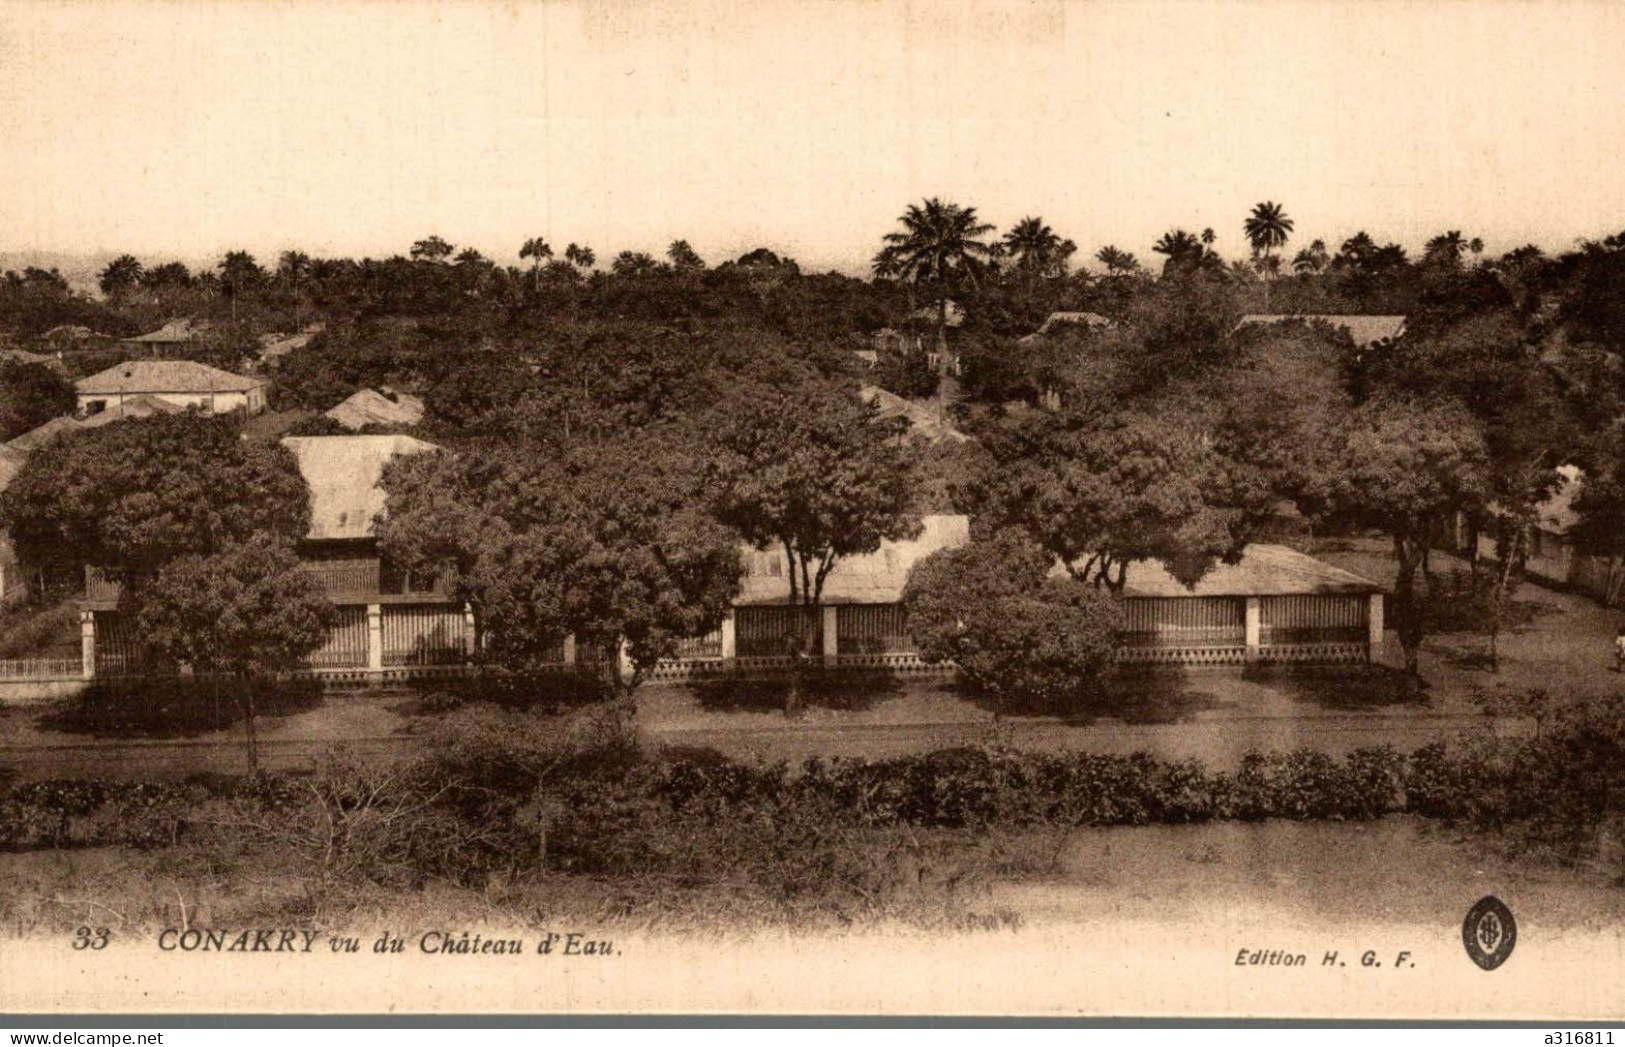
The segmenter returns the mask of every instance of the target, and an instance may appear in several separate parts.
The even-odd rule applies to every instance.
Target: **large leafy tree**
[[[914,537],[921,527],[913,508],[911,485],[914,453],[901,439],[904,423],[880,418],[875,408],[842,384],[812,380],[794,386],[763,382],[744,384],[723,400],[714,413],[710,483],[716,515],[758,549],[784,551],[792,604],[804,608],[809,624],[800,639],[800,653],[809,654],[813,627],[830,571],[844,558],[875,552],[883,541]]]
[[[1320,518],[1340,527],[1379,530],[1391,539],[1397,566],[1392,608],[1394,624],[1404,650],[1407,671],[1415,678],[1418,674],[1418,654],[1425,631],[1423,595],[1417,588],[1417,575],[1429,550],[1442,542],[1458,512],[1478,513],[1493,491],[1489,456],[1480,422],[1457,403],[1382,395],[1327,421],[1321,436],[1320,465],[1304,488],[1303,504]]]
[[[73,385],[56,371],[42,364],[8,361],[0,362],[0,441],[8,441],[54,418],[74,411],[77,401]]]
[[[911,631],[927,661],[953,661],[963,682],[995,698],[1001,712],[1015,705],[1061,707],[1094,694],[1112,661],[1120,614],[1117,602],[1107,591],[1069,578],[1051,576],[1052,554],[1021,531],[1007,530],[961,548],[933,553],[912,568],[904,595]]]
[[[0,497],[0,516],[25,562],[43,565],[104,567],[137,588],[167,563],[186,555],[210,556],[263,532],[293,541],[307,534],[310,515],[308,489],[291,452],[280,446],[243,440],[236,419],[195,412],[120,421],[93,430],[66,434],[33,453]]]
[[[711,632],[728,611],[740,577],[738,538],[704,512],[695,464],[681,453],[682,442],[665,433],[585,444],[544,456],[516,446],[461,455],[417,456],[395,462],[386,471],[387,509],[379,534],[384,553],[401,566],[447,578],[456,594],[476,609],[488,655],[507,667],[526,668],[549,662],[565,636],[573,634],[584,647],[613,650],[624,642],[633,663],[633,677],[616,681],[629,689],[682,639]]]
[[[985,440],[986,454],[966,496],[976,509],[980,531],[1019,526],[1063,564],[1074,579],[1113,591],[1123,589],[1128,565],[1136,560],[1157,559],[1179,580],[1192,586],[1219,561],[1234,562],[1271,507],[1270,479],[1256,466],[1224,456],[1204,431],[1159,413],[1120,413],[1104,416],[1081,412],[1062,419],[1045,414],[1021,418]]]
[[[242,678],[286,672],[300,667],[326,639],[336,614],[317,579],[302,569],[287,537],[261,531],[209,554],[187,553],[165,564],[143,589],[136,618],[139,633],[152,651],[169,660],[186,663],[203,674],[228,674]],[[257,768],[258,759],[254,687],[241,688],[250,769]]]
[[[899,219],[903,229],[884,236],[884,243],[894,251],[895,264],[903,278],[935,295],[937,303],[937,344],[940,352],[947,347],[948,300],[958,289],[978,282],[992,251],[985,239],[995,228],[979,219],[975,209],[932,197],[917,205],[911,204]]]

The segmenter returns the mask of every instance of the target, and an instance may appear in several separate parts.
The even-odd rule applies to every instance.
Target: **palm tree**
[[[286,250],[279,256],[276,277],[294,298],[295,324],[299,326],[302,320],[302,303],[300,291],[312,265],[309,255],[299,250]]]
[[[1294,258],[1292,265],[1293,272],[1301,277],[1317,274],[1325,269],[1330,259],[1324,241],[1316,238],[1307,249],[1300,250]]]
[[[414,259],[436,262],[442,262],[452,254],[454,249],[452,245],[436,234],[414,243],[410,250],[410,256]]]
[[[705,264],[703,260],[685,239],[679,239],[672,242],[667,248],[667,258],[676,269],[696,271],[705,269]]]
[[[871,260],[871,275],[876,280],[893,280],[899,278],[902,273],[902,263],[896,251],[890,247],[885,247],[876,253]]]
[[[1426,242],[1422,262],[1436,264],[1449,269],[1460,267],[1463,253],[1468,249],[1468,242],[1459,230],[1451,230],[1433,237]]]
[[[659,264],[653,256],[645,252],[636,252],[627,250],[619,253],[612,263],[611,273],[621,276],[641,276],[654,272],[659,268]]]
[[[1343,242],[1340,247],[1339,256],[1345,258],[1351,263],[1357,266],[1369,260],[1377,250],[1377,245],[1371,236],[1363,230],[1358,232]]]
[[[250,253],[242,250],[234,250],[226,253],[218,266],[221,287],[229,294],[233,322],[237,321],[237,307],[238,299],[242,292],[255,286],[263,275],[263,271]]]
[[[1261,260],[1261,268],[1268,274],[1279,270],[1278,260],[1271,262],[1274,250],[1284,247],[1294,227],[1293,221],[1285,214],[1283,206],[1269,200],[1256,205],[1244,223],[1244,231],[1255,257]],[[1265,280],[1265,312],[1269,309],[1270,280]]]
[[[1013,259],[1015,268],[1029,284],[1036,278],[1062,275],[1067,257],[1076,247],[1071,241],[1061,239],[1040,217],[1023,217],[1003,238],[1002,245],[1005,254]]]
[[[1209,247],[1216,241],[1216,233],[1211,227],[1203,228],[1200,238],[1201,242],[1204,246]]]
[[[114,259],[100,274],[99,283],[101,289],[110,299],[117,299],[133,287],[140,281],[144,271],[142,263],[132,255],[124,254]]]
[[[533,237],[526,240],[517,254],[522,259],[530,258],[532,263],[533,286],[539,287],[540,271],[542,264],[553,256],[553,252],[551,248],[542,237]]]
[[[564,257],[568,263],[584,270],[590,269],[595,265],[596,257],[592,249],[586,246],[579,246],[572,242],[567,246]]]
[[[1163,254],[1167,260],[1164,264],[1164,276],[1187,275],[1196,271],[1200,268],[1206,252],[1197,236],[1183,229],[1173,229],[1165,233],[1153,246],[1154,253]]]
[[[888,233],[884,239],[886,244],[895,249],[902,276],[912,284],[927,284],[937,296],[937,345],[939,354],[946,359],[949,294],[961,283],[978,283],[985,262],[992,254],[990,246],[982,238],[994,231],[994,227],[979,220],[974,207],[965,207],[933,197],[918,205],[911,204],[899,219],[904,231]]]
[[[1126,274],[1131,273],[1139,269],[1139,263],[1133,253],[1125,251],[1113,245],[1106,245],[1096,253],[1095,258],[1106,267],[1109,274]]]

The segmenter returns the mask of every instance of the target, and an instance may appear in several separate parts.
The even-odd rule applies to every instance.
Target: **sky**
[[[1297,225],[1289,251],[1319,237],[1334,247],[1358,229],[1412,246],[1447,228],[1482,237],[1491,253],[1532,241],[1554,250],[1625,228],[1625,3],[1218,2],[1214,3],[693,0],[689,2],[215,2],[11,0],[0,11],[0,249],[207,259],[241,246],[270,261],[280,249],[382,257],[432,233],[510,264],[527,237],[591,244],[602,263],[622,248],[658,252],[681,236],[713,263],[765,245],[811,268],[860,272],[907,204],[933,194],[970,206],[1002,229],[1035,213],[1090,255],[1109,242],[1146,258],[1163,230],[1215,228],[1221,252],[1244,254],[1241,224],[1254,202],[1281,201]]]

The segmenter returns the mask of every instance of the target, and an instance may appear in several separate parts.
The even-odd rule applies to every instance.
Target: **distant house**
[[[43,334],[41,340],[58,352],[94,348],[103,348],[112,344],[116,339],[112,336],[97,332],[87,326],[63,324],[50,329]]]
[[[1585,488],[1585,474],[1579,467],[1570,464],[1559,467],[1560,482],[1535,509],[1535,517],[1524,537],[1519,557],[1525,574],[1539,582],[1584,592],[1610,605],[1617,605],[1625,596],[1625,565],[1618,557],[1587,553],[1571,534],[1580,519],[1573,505]],[[1477,537],[1477,552],[1482,559],[1499,560],[1500,552],[1495,535],[1481,532]],[[1469,552],[1472,541],[1465,516],[1458,516],[1456,524],[1456,549]]]
[[[188,318],[170,320],[157,330],[141,335],[119,340],[119,344],[149,352],[155,356],[163,356],[172,351],[188,347],[201,340],[209,331],[208,324]]]
[[[202,406],[217,414],[240,410],[253,415],[265,408],[267,387],[262,379],[239,376],[199,362],[183,360],[136,360],[123,363],[76,382],[80,410],[88,415],[117,407],[123,401],[137,397],[153,397],[181,407]]]
[[[1296,321],[1311,323],[1324,323],[1347,333],[1360,351],[1395,341],[1404,335],[1408,317],[1400,315],[1327,314],[1247,314],[1238,321],[1238,328],[1250,326],[1264,326]]]
[[[59,354],[50,354],[38,353],[18,348],[0,349],[0,360],[14,363],[44,366],[62,374],[66,374],[66,368]]]
[[[177,413],[185,409],[170,402],[148,395],[137,395],[123,399],[115,405],[100,412],[81,418],[70,415],[65,415],[54,418],[3,445],[3,449],[24,456],[31,453],[59,434],[97,428],[122,420],[147,417],[157,414]]]
[[[1072,326],[1080,326],[1090,330],[1113,326],[1113,320],[1098,313],[1083,311],[1059,311],[1051,313],[1037,330],[1019,340],[1019,344],[1029,345],[1041,337],[1055,333],[1062,328]]]
[[[324,674],[362,678],[389,670],[463,662],[472,644],[472,615],[447,593],[440,580],[409,575],[383,560],[377,547],[376,523],[386,507],[380,481],[385,465],[398,457],[438,451],[435,445],[404,435],[286,437],[281,443],[292,451],[311,494],[311,525],[298,550],[303,568],[317,578],[339,612],[339,620],[330,630],[327,642],[310,657],[312,670]],[[137,668],[141,645],[118,610],[119,586],[94,568],[88,569],[83,607],[86,665],[95,665],[97,674],[114,674]]]
[[[360,430],[370,425],[397,427],[408,427],[420,424],[424,413],[424,404],[420,398],[384,386],[381,390],[362,389],[325,413],[327,417],[352,430]]]
[[[50,420],[35,428],[14,438],[4,445],[4,450],[20,456],[25,456],[40,448],[59,434],[81,430],[83,426],[79,420],[70,415],[64,415]]]
[[[966,442],[971,438],[950,425],[940,411],[911,401],[876,386],[865,385],[860,388],[860,394],[866,402],[877,404],[880,418],[904,418],[909,424],[910,434],[934,444],[945,442],[960,443]]]
[[[258,339],[260,347],[259,360],[263,367],[270,369],[279,365],[283,357],[294,351],[306,347],[315,336],[323,331],[325,325],[321,323],[313,323],[297,333],[276,333],[263,335]]]

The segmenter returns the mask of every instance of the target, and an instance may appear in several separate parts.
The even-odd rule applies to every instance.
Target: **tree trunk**
[[[250,775],[257,776],[259,772],[255,703],[251,680],[241,678],[245,686],[245,739]]]
[[[1423,557],[1410,540],[1395,535],[1394,546],[1398,567],[1395,586],[1394,624],[1399,637],[1404,655],[1406,673],[1413,686],[1421,683],[1419,671],[1419,650],[1424,634],[1423,610],[1415,590],[1415,575]]]

